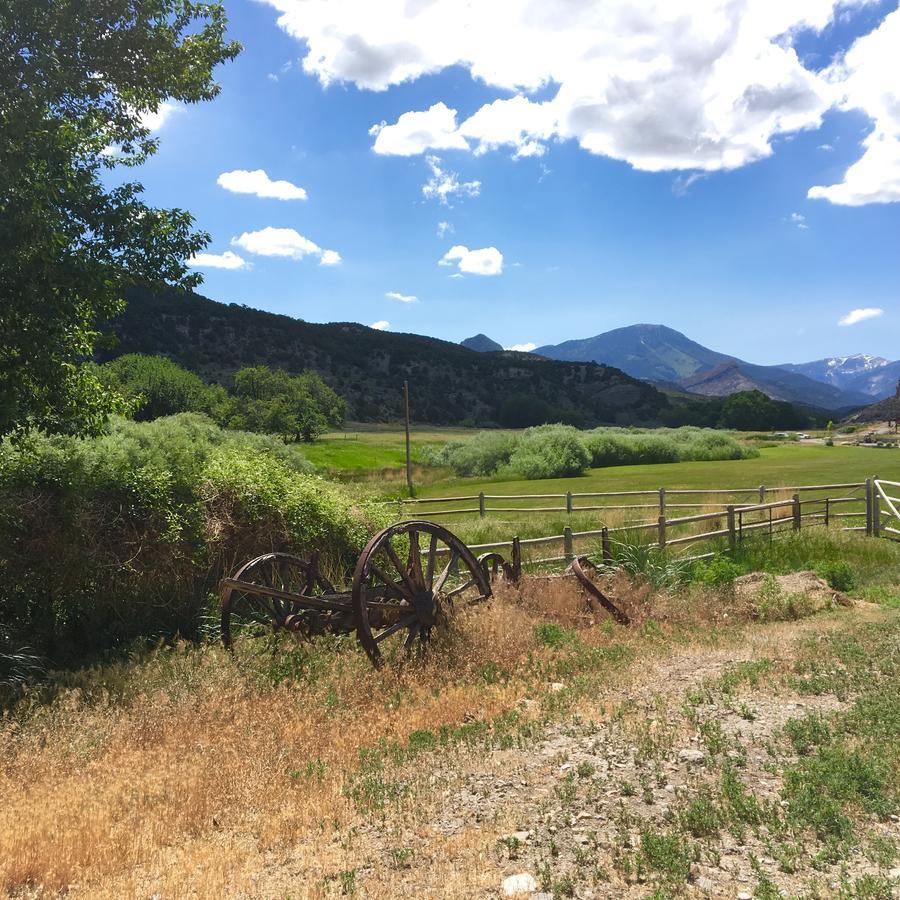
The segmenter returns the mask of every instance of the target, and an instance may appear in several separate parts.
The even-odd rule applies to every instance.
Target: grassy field
[[[617,491],[668,488],[699,488],[752,487],[764,484],[768,487],[863,481],[873,475],[900,481],[900,452],[859,447],[827,447],[823,445],[797,443],[762,449],[756,459],[621,466],[590,470],[585,476],[534,481],[516,481],[449,478],[423,488],[420,496],[451,496],[455,494],[476,494],[480,491],[492,494],[517,494]]]
[[[415,426],[412,433],[412,454],[419,496],[447,496],[461,493],[471,495],[482,491],[495,494],[607,491],[667,488],[696,488],[771,486],[860,481],[874,474],[900,481],[900,452],[853,446],[829,446],[788,442],[775,447],[764,447],[758,459],[623,466],[591,470],[583,477],[552,479],[538,481],[462,478],[454,476],[449,471],[422,466],[422,450],[474,435],[476,430],[463,428],[432,428]],[[403,430],[396,425],[350,424],[344,432],[330,432],[317,442],[303,447],[303,452],[320,470],[350,478],[368,477],[381,483],[385,492],[396,495],[405,488],[405,450]]]
[[[395,425],[380,425],[365,423],[348,423],[347,428],[340,432],[330,432],[314,443],[303,447],[304,455],[316,466],[329,472],[352,477],[384,470],[394,470],[395,478],[402,479],[405,462],[405,438],[403,429]],[[473,435],[474,430],[463,428],[433,428],[425,426],[416,426],[411,441],[413,463],[420,463],[422,448]]]

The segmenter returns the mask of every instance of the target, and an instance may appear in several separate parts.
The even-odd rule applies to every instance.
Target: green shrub
[[[518,443],[519,436],[509,432],[499,432],[483,431],[464,441],[451,441],[438,450],[427,448],[423,449],[423,459],[434,465],[445,465],[451,467],[456,474],[466,476],[489,476],[507,464]]]
[[[176,634],[194,636],[222,576],[248,557],[267,550],[322,551],[323,564],[340,573],[350,565],[370,532],[384,521],[386,513],[360,502],[354,492],[316,477],[299,450],[272,437],[223,431],[201,415],[183,414],[146,423],[115,421],[109,434],[93,439],[34,437],[20,447],[0,446],[0,620],[54,666],[77,663],[138,638],[163,638]]]
[[[227,392],[219,385],[207,385],[196,375],[164,357],[139,354],[126,354],[98,368],[100,380],[135,404],[134,418],[141,422],[184,412],[199,412],[209,414],[217,418],[224,414],[228,403]]]
[[[706,585],[719,587],[731,585],[737,577],[743,573],[740,566],[727,557],[717,555],[708,560],[699,562],[694,566],[693,573],[694,580]]]
[[[518,442],[508,462],[508,469],[517,476],[528,479],[538,479],[582,475],[590,463],[590,457],[576,429],[570,426],[558,425],[548,425],[527,429]]]
[[[468,440],[450,442],[439,450],[426,452],[426,461],[438,465],[447,465],[460,475],[492,476],[499,473],[530,479],[557,477],[580,474],[588,467],[665,463],[693,460],[702,461],[758,457],[758,450],[741,443],[728,433],[691,427],[651,430],[608,428],[580,431],[573,427],[556,424],[531,428],[520,434],[505,432],[482,432]]]
[[[830,560],[816,566],[816,573],[827,582],[835,590],[846,592],[853,590],[857,583],[855,571],[850,564],[842,560]]]

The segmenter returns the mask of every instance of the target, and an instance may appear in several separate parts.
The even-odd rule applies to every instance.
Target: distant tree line
[[[139,354],[127,354],[96,368],[99,380],[109,388],[125,398],[132,417],[140,422],[184,412],[201,412],[222,426],[231,429],[278,435],[288,442],[313,441],[329,428],[340,427],[344,421],[346,402],[314,372],[308,371],[297,375],[264,366],[248,367],[235,372],[230,390],[218,383],[207,384],[198,376],[164,357]]]
[[[690,425],[746,431],[758,431],[808,428],[815,425],[816,419],[810,412],[789,402],[775,400],[758,390],[752,390],[737,393],[724,397],[709,397],[675,401],[663,417],[665,425],[675,426]]]

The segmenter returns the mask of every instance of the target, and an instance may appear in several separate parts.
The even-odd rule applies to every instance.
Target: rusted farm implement
[[[338,591],[320,571],[316,554],[307,559],[276,551],[252,559],[221,583],[221,634],[224,645],[232,650],[238,643],[279,631],[307,640],[323,634],[355,634],[374,666],[378,667],[400,646],[408,651],[428,641],[432,631],[458,610],[484,602],[492,596],[492,584],[501,579],[517,581],[521,570],[518,559],[511,565],[499,553],[488,553],[476,558],[466,545],[446,528],[428,521],[408,521],[392,525],[375,534],[364,548],[353,571],[350,591]],[[573,562],[568,571],[575,575],[590,595],[620,621],[627,624],[627,619],[595,585],[586,571],[593,565],[583,556]]]

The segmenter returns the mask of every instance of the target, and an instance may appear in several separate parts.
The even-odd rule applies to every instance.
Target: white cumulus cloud
[[[444,170],[438,157],[432,155],[425,158],[432,175],[422,188],[423,195],[429,199],[436,199],[444,205],[450,206],[450,200],[454,195],[476,197],[480,194],[481,182],[476,180],[467,182],[459,182],[459,175],[455,172]]]
[[[251,194],[263,198],[271,198],[283,200],[307,200],[306,190],[286,180],[272,180],[263,169],[255,170],[235,170],[218,175],[217,183],[226,190],[237,193]]]
[[[373,323],[368,327],[370,327],[375,330],[384,331],[389,329],[390,325],[389,321],[385,320],[380,320]]]
[[[286,257],[299,261],[309,254],[318,257],[322,265],[333,265],[341,261],[339,254],[333,250],[324,250],[315,243],[291,228],[268,227],[261,230],[243,233],[238,237],[232,238],[231,244],[242,248],[248,252],[263,256]]]
[[[532,342],[527,342],[525,343],[516,344],[503,348],[506,350],[522,352],[530,352],[536,349],[536,343]]]
[[[445,235],[454,233],[455,229],[451,223],[447,221],[439,221],[437,228],[437,236],[442,239]]]
[[[838,321],[839,326],[850,326],[869,319],[883,315],[883,309],[879,308],[859,308],[852,310]]]
[[[174,113],[178,112],[181,108],[178,104],[171,101],[162,101],[155,111],[146,111],[140,115],[140,121],[142,126],[153,132],[159,131]]]
[[[187,265],[198,268],[241,269],[249,267],[249,264],[241,257],[231,251],[225,251],[221,254],[205,253],[203,252],[196,254],[187,260]]]
[[[389,291],[384,295],[388,298],[407,304],[417,302],[418,298],[414,295],[405,295],[399,292],[393,291]]]
[[[775,137],[819,126],[823,114],[842,100],[844,73],[808,69],[794,47],[795,36],[807,30],[822,31],[840,14],[868,0],[608,0],[591,3],[580,0],[514,0],[463,4],[455,0],[341,0],[266,0],[279,12],[278,25],[304,44],[303,69],[324,84],[343,82],[378,91],[458,65],[497,96],[460,121],[454,108],[440,100],[424,110],[411,110],[372,129],[376,153],[406,155],[452,149],[482,152],[506,146],[517,156],[540,155],[550,141],[572,140],[591,153],[623,160],[640,170],[711,171],[733,169],[770,155]],[[845,103],[863,108],[873,118],[893,94],[900,79],[886,77],[881,101],[862,88],[865,62],[847,53],[847,75],[855,74],[855,87]],[[894,72],[896,55],[868,65],[869,71]],[[891,129],[879,128],[885,137],[872,142],[890,141]]]
[[[827,200],[834,204],[858,206],[870,203],[900,202],[900,50],[900,9],[887,16],[878,28],[857,40],[843,57],[833,64],[825,73],[840,91],[842,108],[863,110],[873,121],[873,128],[863,141],[863,155],[847,169],[842,182],[827,186],[813,186],[808,193],[809,198]]]
[[[368,132],[375,137],[373,148],[377,154],[406,156],[417,155],[429,149],[441,150],[454,149],[469,150],[468,145],[464,137],[457,132],[456,110],[448,108],[443,102],[438,102],[425,111],[412,111],[402,114],[396,123],[389,125],[385,122],[374,125]]]
[[[809,226],[807,225],[805,216],[796,212],[792,212],[790,215],[790,221],[796,225],[800,230],[807,230]]]
[[[474,274],[486,276],[497,275],[503,272],[503,255],[497,248],[493,247],[472,250],[462,245],[454,245],[439,261],[439,265],[458,265],[459,273]]]

